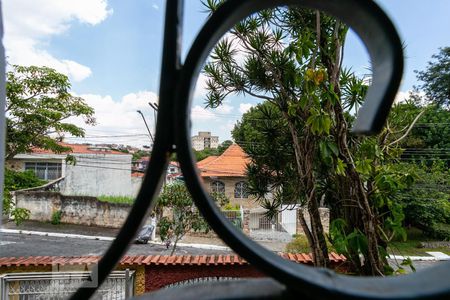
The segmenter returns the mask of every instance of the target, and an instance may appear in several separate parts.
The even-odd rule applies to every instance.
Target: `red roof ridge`
[[[220,156],[213,158],[208,157],[197,163],[197,167],[200,169],[202,177],[218,177],[225,176],[240,177],[244,177],[246,172],[246,166],[250,161],[248,156],[241,147],[237,144],[231,144]]]

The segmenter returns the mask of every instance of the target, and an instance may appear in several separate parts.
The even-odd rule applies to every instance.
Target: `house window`
[[[221,181],[216,181],[218,180],[211,182],[211,192],[214,193],[220,193],[224,194],[225,192],[225,184]]]
[[[247,183],[243,181],[242,181],[235,183],[234,197],[237,198],[248,198],[248,190]]]
[[[45,180],[53,180],[61,177],[62,173],[61,169],[62,165],[61,163],[57,163],[37,162],[26,162],[25,165],[25,170],[32,170],[38,178]]]

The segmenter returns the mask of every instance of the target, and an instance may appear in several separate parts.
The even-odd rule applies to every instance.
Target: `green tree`
[[[416,71],[418,79],[424,83],[418,87],[423,90],[428,98],[429,101],[440,106],[449,108],[450,104],[450,47],[439,48],[439,53],[432,56],[433,61],[428,62],[427,70],[421,71]]]
[[[30,212],[26,209],[21,208],[17,208],[11,200],[11,192],[22,189],[30,188],[42,185],[46,182],[44,181],[36,177],[36,176],[32,171],[18,172],[13,170],[5,169],[4,182],[3,215],[11,215],[17,225],[18,225],[29,217]]]
[[[248,173],[257,175],[250,183],[266,206],[278,207],[283,203],[300,203],[309,214],[311,222],[310,228],[300,214],[300,221],[311,248],[316,266],[328,266],[328,251],[319,212],[319,204],[326,197],[337,217],[342,216],[346,224],[342,233],[345,237],[356,236],[363,247],[350,247],[349,258],[357,271],[368,274],[382,275],[386,266],[385,253],[379,249],[386,249],[385,230],[401,232],[401,213],[397,213],[398,208],[385,207],[393,201],[383,201],[390,197],[387,192],[404,188],[403,184],[394,185],[399,174],[395,174],[381,164],[393,153],[397,153],[395,139],[392,145],[386,144],[393,135],[389,135],[385,140],[357,138],[349,135],[348,129],[354,117],[350,115],[363,101],[367,88],[363,81],[342,68],[342,50],[348,27],[340,21],[317,11],[282,7],[257,13],[240,22],[216,45],[204,69],[207,80],[207,106],[214,108],[222,104],[225,98],[232,93],[250,96],[265,101],[249,119],[260,119],[257,129],[270,138],[263,138],[262,145],[266,147],[265,158],[261,159],[254,155]],[[265,199],[265,193],[273,184],[272,180],[277,180],[282,188],[276,188],[274,199]],[[250,140],[243,144],[245,151],[257,151],[258,145]],[[214,12],[222,1],[210,1],[204,4]],[[233,132],[235,140],[243,140],[238,128]],[[240,124],[251,131],[252,122]],[[238,50],[244,57],[237,58]]]
[[[159,219],[158,224],[160,228],[160,236],[162,241],[167,243],[168,247],[172,245],[171,255],[175,252],[178,242],[188,233],[192,231],[205,233],[209,232],[210,228],[208,224],[203,218],[196,207],[188,190],[184,183],[180,182],[177,182],[169,185],[165,185],[158,199],[156,211],[162,212],[165,208],[170,211],[170,215],[163,216]],[[226,204],[230,201],[222,194],[212,194],[213,199],[221,206]]]
[[[410,225],[418,228],[431,237],[445,239],[450,239],[450,209],[450,171],[444,161],[435,160],[432,164],[426,163],[403,163],[393,166],[400,172],[407,172],[413,174],[415,181],[409,188],[402,192],[398,200],[404,208],[406,225]],[[441,228],[448,228],[446,231]]]
[[[230,140],[226,140],[220,144],[217,149],[218,153],[218,155],[221,155],[224,151],[228,149],[229,146],[233,144],[234,143]]]
[[[74,96],[70,93],[71,85],[67,76],[63,75],[48,67],[24,66],[13,65],[12,70],[6,73],[6,106],[5,110],[7,130],[6,141],[6,159],[10,159],[18,153],[25,153],[36,147],[47,149],[57,152],[61,152],[71,150],[58,144],[58,139],[50,135],[61,137],[67,133],[79,137],[84,136],[84,129],[66,121],[71,117],[83,117],[86,124],[95,125],[94,111],[82,98]]]

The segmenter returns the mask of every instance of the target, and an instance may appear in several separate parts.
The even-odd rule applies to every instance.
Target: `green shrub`
[[[295,235],[294,239],[289,243],[286,246],[286,252],[289,253],[308,253],[311,251],[310,248],[308,241],[305,235]]]
[[[429,233],[432,237],[442,240],[445,240],[450,241],[450,224],[440,223],[438,223],[434,225],[432,229]]]
[[[54,211],[52,214],[51,220],[51,224],[55,225],[59,225],[61,223],[62,211],[58,210],[59,211]]]
[[[5,215],[11,215],[17,226],[23,221],[29,218],[30,212],[29,210],[21,208],[17,208],[11,200],[11,192],[14,191],[29,188],[40,186],[46,183],[45,181],[38,178],[31,170],[22,172],[11,170],[5,168],[4,179],[4,190],[3,205],[3,209],[2,213]]]

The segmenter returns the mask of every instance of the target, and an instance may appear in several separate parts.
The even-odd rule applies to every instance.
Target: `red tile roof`
[[[126,155],[131,155],[129,154],[114,150],[101,148],[103,149],[99,150],[97,149],[102,147],[96,147],[95,145],[73,144],[64,143],[60,143],[60,145],[65,147],[69,147],[73,150],[71,151],[63,152],[60,154],[72,154],[70,153],[77,154],[105,154]],[[55,154],[53,151],[39,148],[32,149],[32,153],[39,154]]]
[[[246,177],[246,165],[250,163],[250,159],[240,146],[236,144],[232,144],[223,154],[217,157],[211,156],[197,163],[197,167],[201,170],[201,177]]]
[[[132,172],[131,175],[131,177],[144,177],[145,174],[142,172]]]
[[[245,260],[237,255],[188,255],[180,256],[154,255],[147,256],[142,255],[138,256],[123,256],[120,262],[121,265],[207,265],[232,265],[236,264],[240,265],[247,264]],[[53,256],[37,256],[33,257],[4,257],[0,258],[0,267],[38,266],[61,265],[86,265],[95,264],[100,258],[100,256],[63,257]],[[310,254],[304,254],[280,253],[279,256],[297,263],[308,264],[312,264],[312,258]],[[342,255],[334,253],[329,253],[330,262],[337,263],[345,262],[346,258]]]

